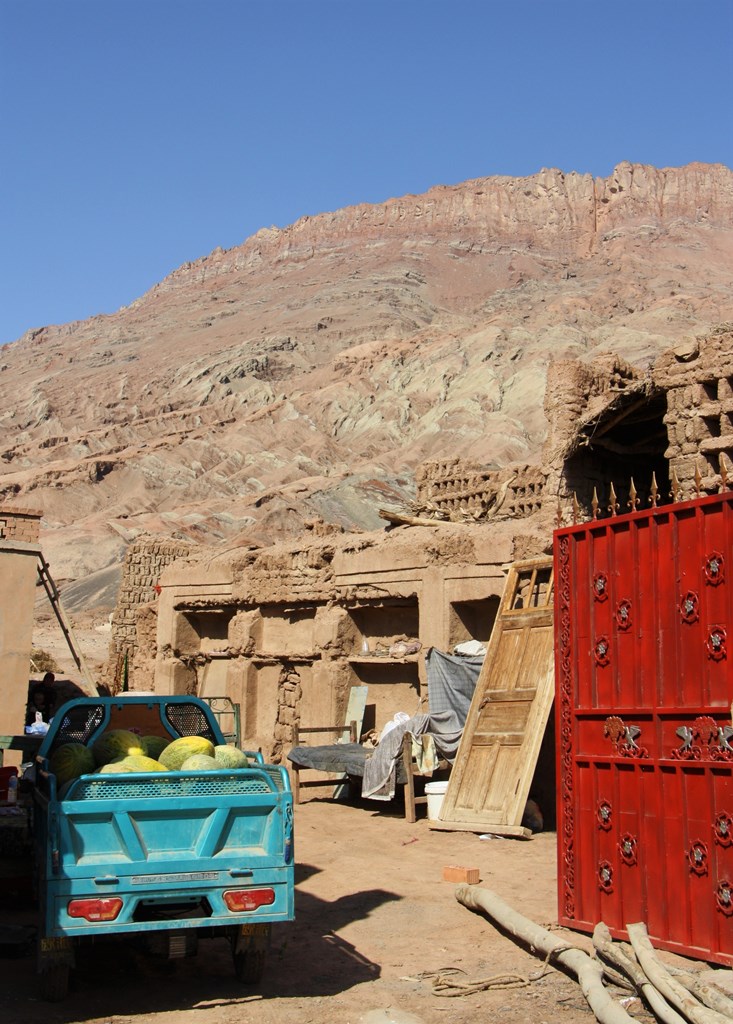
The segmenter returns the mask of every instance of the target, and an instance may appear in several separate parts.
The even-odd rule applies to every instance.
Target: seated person
[[[54,715],[55,706],[52,692],[45,684],[45,677],[44,682],[36,685],[31,689],[27,710],[25,724],[27,726],[34,724],[36,720],[36,713],[40,711],[43,722],[48,723]]]

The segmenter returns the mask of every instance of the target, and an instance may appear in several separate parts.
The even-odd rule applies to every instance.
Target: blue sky
[[[622,160],[674,167],[695,160],[733,165],[733,0],[408,0],[0,0],[0,344],[17,338],[28,328],[109,313],[129,303],[183,262],[239,244],[262,226],[285,226],[303,216],[493,174],[528,175],[548,166],[605,176]]]

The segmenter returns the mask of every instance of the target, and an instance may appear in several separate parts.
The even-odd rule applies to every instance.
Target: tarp
[[[388,800],[393,799],[397,777],[397,768],[401,763],[402,740],[406,732],[418,737],[428,732],[433,736],[436,752],[450,762],[454,760],[457,752],[463,727],[454,711],[449,710],[434,714],[419,714],[391,729],[375,749],[371,757],[365,762],[361,796],[373,799]]]
[[[401,764],[402,741],[406,732],[416,737],[428,734],[432,736],[437,754],[452,763],[456,756],[463,729],[484,658],[453,655],[431,647],[426,653],[428,685],[429,714],[419,714],[391,729],[380,741],[373,754],[365,763],[362,787],[362,797],[387,801],[394,796],[398,768]]]
[[[461,726],[465,724],[471,701],[484,659],[483,656],[460,656],[446,653],[431,647],[426,654],[429,707],[431,715],[450,710],[455,712]]]

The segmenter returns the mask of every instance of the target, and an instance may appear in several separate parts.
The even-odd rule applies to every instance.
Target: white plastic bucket
[[[439,820],[443,800],[448,787],[448,781],[439,781],[435,782],[430,782],[425,784],[425,792],[427,799],[427,808],[428,818],[432,820]]]

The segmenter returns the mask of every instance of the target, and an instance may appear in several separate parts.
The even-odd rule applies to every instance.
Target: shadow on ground
[[[151,956],[131,940],[80,945],[67,999],[57,1004],[43,1002],[37,994],[34,955],[0,958],[0,987],[8,996],[4,1006],[4,1020],[26,1024],[70,1024],[93,1019],[184,1010],[202,1006],[215,1007],[280,998],[306,998],[332,996],[380,976],[381,967],[360,954],[359,950],[339,936],[338,932],[351,922],[367,916],[381,905],[401,898],[384,890],[374,889],[353,893],[331,902],[296,890],[296,921],[273,927],[272,943],[263,980],[258,986],[245,986],[234,977],[230,946],[223,936],[199,941],[197,958],[169,961]],[[319,871],[308,865],[298,865],[299,883]]]

